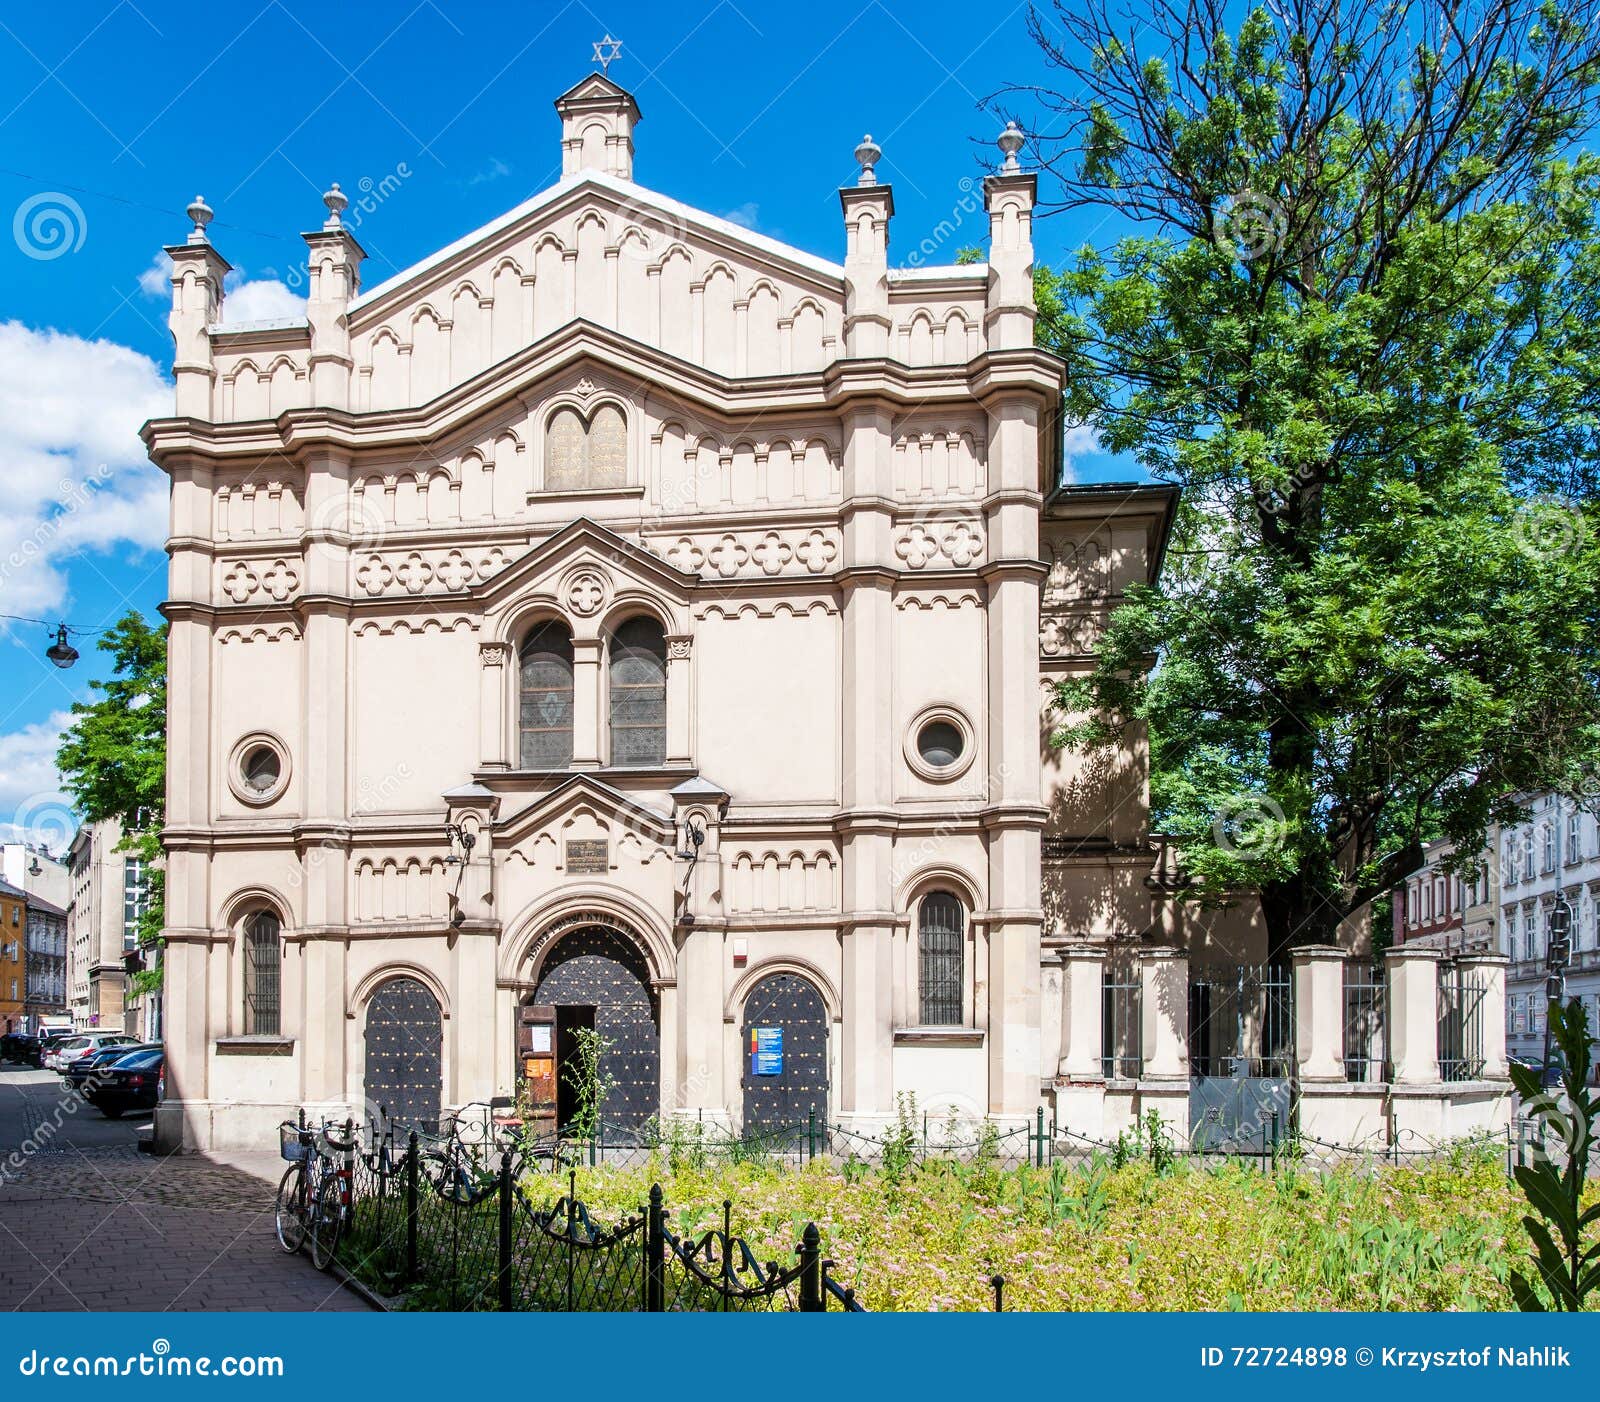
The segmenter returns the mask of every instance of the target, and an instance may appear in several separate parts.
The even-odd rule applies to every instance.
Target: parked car
[[[26,1064],[30,1061],[32,1049],[36,1049],[38,1039],[22,1033],[7,1033],[0,1041],[0,1056],[9,1061]]]
[[[115,1060],[85,1087],[85,1097],[108,1118],[116,1119],[131,1111],[154,1110],[164,1087],[164,1052],[157,1048],[152,1050],[136,1050]]]
[[[45,1057],[58,1048],[66,1041],[73,1039],[80,1034],[71,1029],[48,1029],[38,1034],[30,1053],[30,1064],[41,1068],[45,1066]]]
[[[70,1085],[81,1090],[92,1080],[96,1079],[114,1062],[135,1052],[161,1049],[161,1043],[118,1043],[107,1044],[67,1064],[63,1072]]]
[[[64,1073],[71,1064],[106,1046],[118,1045],[131,1046],[136,1044],[136,1039],[123,1032],[95,1032],[78,1035],[65,1041],[47,1055],[45,1066]]]
[[[1515,1064],[1534,1073],[1543,1087],[1552,1088],[1560,1086],[1563,1082],[1564,1066],[1559,1058],[1553,1057],[1547,1065],[1536,1058],[1528,1058],[1514,1057],[1510,1059]]]

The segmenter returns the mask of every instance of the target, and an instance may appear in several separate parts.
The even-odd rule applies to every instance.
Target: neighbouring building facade
[[[1107,1102],[1101,996],[1107,948],[1124,950],[1145,987],[1142,1048],[1117,1105],[1124,1122],[1142,1096],[1187,1095],[1185,962],[1212,938],[1213,920],[1184,914],[1155,870],[1142,741],[1092,760],[1048,748],[1050,684],[1087,669],[1104,616],[1130,584],[1156,577],[1176,500],[1168,487],[1058,487],[1062,363],[1034,346],[1031,221],[1035,190],[1012,129],[982,190],[990,228],[987,263],[894,270],[888,261],[893,199],[869,137],[842,200],[844,261],[814,257],[634,184],[635,100],[597,73],[559,98],[563,176],[553,187],[384,283],[362,290],[363,254],[334,186],[310,249],[306,318],[238,325],[224,317],[225,263],[197,198],[188,242],[171,247],[176,414],[145,426],[150,455],[172,480],[165,1022],[168,1097],[156,1120],[165,1147],[261,1144],[302,1103],[435,1120],[443,1108],[499,1098],[554,1127],[566,1120],[563,1066],[588,1028],[604,1036],[613,1132],[679,1113],[755,1128],[818,1116],[849,1128],[881,1128],[900,1100],[1020,1123],[1041,1107]],[[1261,958],[1258,922],[1247,912],[1226,916],[1234,956]]]
[[[0,845],[0,880],[28,894],[38,896],[58,907],[65,907],[71,899],[70,875],[67,864],[39,843],[8,842]]]
[[[25,1015],[27,1031],[36,1032],[47,1022],[59,1025],[68,1014],[67,990],[68,982],[68,910],[36,895],[28,895],[26,903]]]
[[[24,1032],[29,1030],[25,1018],[26,954],[26,893],[9,883],[0,881],[0,1030],[7,1032]]]
[[[72,889],[67,918],[67,940],[70,963],[69,1011],[77,1027],[140,1031],[128,1007],[130,956],[137,955],[136,930],[146,902],[146,884],[142,861],[136,854],[121,850],[123,831],[119,823],[112,821],[81,825],[67,854]]]
[[[1498,952],[1499,866],[1492,847],[1480,855],[1478,871],[1464,876],[1445,869],[1455,854],[1454,844],[1440,840],[1426,846],[1423,865],[1395,893],[1393,904],[1393,943],[1435,948],[1447,954]]]
[[[1507,1038],[1509,1054],[1532,1062],[1543,1057],[1547,1001],[1548,918],[1558,891],[1564,892],[1572,912],[1571,953],[1566,983],[1567,996],[1581,998],[1587,1006],[1591,1028],[1600,1027],[1600,833],[1594,813],[1569,799],[1543,793],[1524,799],[1528,816],[1520,823],[1501,828],[1498,835],[1501,951],[1509,960],[1507,976]]]

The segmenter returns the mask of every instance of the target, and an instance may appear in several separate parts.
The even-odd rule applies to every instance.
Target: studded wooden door
[[[823,999],[811,981],[793,973],[777,973],[759,980],[745,1001],[741,1047],[744,1127],[747,1133],[789,1130],[797,1137],[804,1136],[812,1110],[819,1129],[828,1122],[828,1017]]]
[[[440,1007],[432,992],[416,979],[399,977],[383,982],[368,1003],[365,1034],[365,1097],[372,1108],[385,1107],[392,1122],[402,1126],[435,1130],[440,1118],[442,1082],[442,1024]]]
[[[601,1077],[612,1084],[602,1107],[603,1130],[607,1141],[637,1130],[660,1112],[660,1043],[658,1007],[643,957],[623,936],[598,926],[578,929],[562,937],[545,963],[536,992],[526,1001],[534,1006],[552,1008],[593,1007],[595,1030],[608,1044],[600,1062]],[[557,1075],[566,1075],[566,1066],[560,1066]]]

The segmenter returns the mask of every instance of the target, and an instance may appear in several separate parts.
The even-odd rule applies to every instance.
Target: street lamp
[[[64,669],[69,668],[79,659],[80,653],[68,642],[68,629],[64,623],[57,626],[55,642],[46,650],[46,657],[58,667]]]

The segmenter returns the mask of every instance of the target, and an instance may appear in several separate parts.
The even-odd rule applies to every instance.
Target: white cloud
[[[511,166],[498,156],[493,156],[486,166],[473,174],[465,181],[468,187],[492,182],[511,174],[512,170]]]
[[[148,460],[138,432],[145,419],[172,412],[172,388],[155,361],[127,347],[12,322],[0,323],[0,502],[0,584],[9,614],[57,613],[67,595],[66,560],[74,552],[131,545],[144,551],[161,547],[167,531],[167,480]]]
[[[1077,464],[1084,459],[1098,455],[1103,452],[1093,429],[1088,424],[1068,424],[1064,432],[1061,479],[1065,484],[1079,481]]]
[[[758,219],[759,213],[759,203],[751,201],[723,213],[721,217],[727,221],[740,227],[754,231],[759,231]]]
[[[171,295],[171,280],[172,264],[170,256],[164,251],[157,251],[150,266],[139,274],[138,280],[140,288],[147,296],[156,297],[169,300]]]
[[[68,797],[61,789],[54,758],[62,734],[72,720],[68,712],[56,712],[46,720],[0,736],[0,839],[39,842],[59,855],[69,843],[77,822]]]
[[[223,317],[224,323],[238,323],[287,318],[303,318],[306,314],[306,298],[292,291],[284,282],[272,279],[248,280],[241,276],[235,281],[230,280],[225,291]]]

